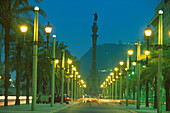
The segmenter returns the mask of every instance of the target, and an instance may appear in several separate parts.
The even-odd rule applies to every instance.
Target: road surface
[[[90,102],[86,102],[88,103],[83,103],[77,104],[66,109],[61,110],[57,112],[54,113],[132,113],[122,108],[117,106],[116,104],[106,103]]]

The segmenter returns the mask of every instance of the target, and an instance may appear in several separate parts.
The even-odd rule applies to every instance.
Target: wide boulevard
[[[105,103],[92,102],[88,102],[86,103],[80,103],[72,106],[66,109],[64,109],[60,111],[57,112],[62,113],[130,113],[130,111],[128,111],[118,106],[118,104],[116,105],[117,104]]]

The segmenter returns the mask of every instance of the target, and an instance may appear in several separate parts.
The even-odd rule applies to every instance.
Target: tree
[[[10,34],[13,30],[12,31],[13,22],[17,22],[20,18],[21,19],[19,15],[18,14],[23,11],[26,10],[24,11],[32,10],[33,12],[33,8],[31,7],[30,6],[28,0],[1,0],[0,3],[0,24],[5,31],[5,36],[4,40],[5,46],[5,85],[4,83],[5,91],[5,98],[4,102],[5,102],[4,106],[7,106],[8,104],[7,96],[8,96],[9,79],[9,74],[10,72],[9,67],[10,69],[9,63],[9,59],[10,42],[11,38]],[[43,1],[41,0],[34,0],[37,2]]]

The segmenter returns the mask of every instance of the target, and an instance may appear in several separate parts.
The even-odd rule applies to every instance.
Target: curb
[[[128,111],[132,113],[138,113],[136,112],[123,107],[119,106],[116,107],[120,107],[118,108]]]
[[[80,103],[81,102],[77,102],[77,103],[72,104],[61,108],[53,111],[49,113],[51,113],[58,112],[62,110],[72,106]]]
[[[138,113],[136,112],[123,107],[120,107],[120,108],[130,112],[133,113]]]

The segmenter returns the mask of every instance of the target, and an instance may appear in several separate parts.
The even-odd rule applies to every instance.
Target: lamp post
[[[112,82],[111,91],[111,99],[113,99],[113,95],[114,89],[113,90],[114,86],[114,82]],[[110,74],[111,78],[111,82],[114,77],[114,73],[112,71]]]
[[[115,99],[117,99],[117,86],[118,74],[117,76],[118,67],[115,67],[114,70],[116,74],[116,78],[115,91]]]
[[[71,77],[71,101],[73,101],[73,68],[71,71],[70,79]]]
[[[52,70],[51,85],[51,107],[55,106],[54,105],[54,96],[55,82],[55,61],[54,63],[55,59],[55,39],[56,35],[53,35],[53,44],[52,59]],[[46,27],[45,25],[45,31],[47,35],[47,49],[48,47],[48,46],[50,34],[52,30],[52,26],[49,25],[49,21]]]
[[[113,81],[113,94],[115,93],[115,90],[114,90],[114,83],[117,80],[113,77],[112,81]],[[113,99],[115,95],[113,95]],[[116,85],[115,86],[116,87]],[[114,75],[113,75],[114,76]],[[116,98],[115,99],[116,99]]]
[[[105,79],[106,83],[106,95],[108,96],[108,87],[107,86],[109,85],[108,82],[108,78]]]
[[[78,80],[77,85],[77,98],[79,98],[79,81],[81,77],[81,75],[78,75],[77,78],[77,82]]]
[[[138,38],[137,52],[137,103],[136,108],[139,109],[140,109],[140,62],[139,64],[140,58],[140,38]]]
[[[132,73],[131,73],[134,77],[135,75],[135,71],[136,61],[132,61],[132,64],[134,68],[132,69]],[[135,87],[136,87],[134,82],[133,89],[133,100],[135,100]]]
[[[51,107],[55,106],[54,105],[54,97],[55,83],[55,41],[56,35],[53,35],[53,46],[52,59],[52,71],[51,84]]]
[[[33,42],[34,40],[33,51],[33,68],[32,83],[32,98],[33,96],[32,101],[32,111],[35,111],[36,109],[36,100],[37,86],[37,56],[38,48],[37,50],[38,46],[38,43],[37,45],[38,39],[38,15],[39,7],[35,6],[37,7],[34,7],[35,14],[34,25],[34,35]]]
[[[76,67],[73,67],[73,82],[74,86],[73,91],[74,89],[74,101],[76,101],[76,77],[75,70],[76,72]]]
[[[65,61],[65,49],[63,45],[62,44],[61,51],[61,103],[62,105],[64,101],[63,97],[64,89],[64,75]]]
[[[69,79],[70,73],[70,64],[72,64],[72,60],[68,59],[67,64],[68,62],[68,70],[67,74],[68,72],[67,85],[67,93],[69,97],[70,95],[70,87],[69,89],[70,85]]]
[[[30,71],[28,70],[29,68],[26,69],[26,75],[27,73],[26,77],[27,81],[26,86],[26,91],[27,89],[26,94],[26,104],[29,104],[29,83],[30,81],[28,72]],[[23,26],[20,26],[20,29],[23,34],[24,32],[24,41],[25,39],[25,35],[28,29],[29,28],[25,25],[21,25]],[[29,63],[28,51],[26,52],[27,58],[27,65],[28,67]]]
[[[45,25],[45,31],[47,35],[47,49],[48,47],[50,34],[52,30],[52,26],[50,26],[49,21],[46,27]]]
[[[160,113],[162,113],[162,83],[163,79],[162,72],[162,47],[160,48],[159,49],[158,64],[158,86],[159,86],[157,90],[157,93],[158,97],[157,95],[158,99],[157,97],[158,107],[157,112]],[[158,14],[159,12],[159,19],[158,34],[158,45],[163,46],[163,11],[161,10],[159,10]]]
[[[108,94],[109,94],[109,98],[111,98],[111,82],[110,84],[111,80],[111,77],[110,76],[106,77],[108,78],[108,91],[109,89]]]
[[[122,97],[122,76],[121,76],[123,72],[122,71],[122,66],[124,65],[124,61],[121,60],[119,63],[120,67],[120,74],[121,72],[120,77],[120,94],[119,95],[120,99],[124,99]]]
[[[128,50],[127,59],[127,77],[126,82],[127,80],[126,84],[127,88],[126,95],[126,106],[128,106],[129,102],[128,103],[129,95],[129,73],[131,65],[131,55],[133,54],[133,50],[131,49]]]
[[[146,57],[146,65],[148,68],[148,55],[150,54],[149,47],[149,38],[150,38],[152,34],[152,30],[150,25],[147,25],[147,28],[146,28],[144,33],[146,38],[148,39],[146,39],[147,41],[147,50],[145,51]],[[149,107],[149,100],[148,102],[149,93],[148,95],[149,91],[148,93],[149,87],[148,86],[149,82],[147,79],[146,86],[146,107]]]
[[[146,57],[146,61],[148,67],[148,56],[150,52],[149,49],[149,38],[150,38],[152,34],[152,30],[150,25],[147,25],[147,28],[146,28],[144,33],[147,41],[147,50],[145,51]]]

